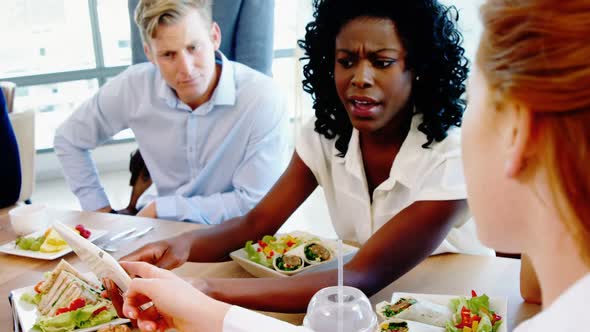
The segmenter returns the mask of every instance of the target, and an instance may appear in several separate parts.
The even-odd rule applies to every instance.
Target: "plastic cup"
[[[313,296],[308,306],[307,312],[303,322],[304,326],[309,328],[316,332],[338,332],[339,324],[342,328],[342,332],[373,332],[377,326],[377,318],[368,299],[365,294],[358,289],[346,286],[343,287],[343,300],[340,314],[338,299],[338,286],[323,288]]]

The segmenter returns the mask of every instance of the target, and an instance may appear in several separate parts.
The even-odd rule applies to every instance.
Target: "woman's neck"
[[[384,127],[374,132],[359,132],[359,137],[362,147],[373,149],[386,149],[393,146],[399,148],[407,136],[410,129],[412,117],[412,114],[409,109],[401,112],[395,117]]]
[[[582,278],[590,272],[590,268],[585,264],[578,253],[579,250],[571,236],[563,228],[558,236],[555,232],[538,230],[540,236],[536,237],[536,244],[528,252],[538,277],[542,292],[543,308],[548,308],[557,298],[577,281]]]

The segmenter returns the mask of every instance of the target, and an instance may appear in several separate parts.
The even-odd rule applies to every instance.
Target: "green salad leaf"
[[[471,332],[496,332],[504,320],[497,320],[492,325],[492,322],[495,312],[490,309],[489,298],[486,294],[480,296],[476,296],[469,299],[465,297],[461,297],[450,300],[449,305],[453,313],[452,320],[446,323],[446,332],[461,332],[462,328],[455,327],[462,322],[462,317],[461,312],[464,307],[468,309],[471,313],[471,315],[475,315],[481,318],[479,321],[477,329]]]
[[[35,327],[43,332],[65,332],[72,331],[77,328],[84,328],[102,324],[117,318],[116,310],[110,306],[105,310],[95,315],[94,312],[108,304],[104,302],[98,302],[98,303],[85,306],[79,309],[61,314],[52,318],[44,316],[39,317],[36,323]]]
[[[272,269],[273,256],[283,254],[303,243],[304,239],[288,235],[285,235],[278,237],[267,235],[255,243],[251,241],[246,242],[244,249],[247,255],[249,260]]]
[[[37,293],[34,295],[30,293],[25,293],[21,296],[20,300],[30,304],[37,305],[41,300],[41,294]]]
[[[246,251],[249,260],[267,267],[272,267],[272,260],[267,259],[263,252],[257,252],[257,250],[253,245],[253,241],[248,241],[245,246],[244,249]]]

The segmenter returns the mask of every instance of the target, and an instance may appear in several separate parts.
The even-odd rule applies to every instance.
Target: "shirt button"
[[[189,147],[189,152],[192,152],[193,150],[193,148],[191,147]]]

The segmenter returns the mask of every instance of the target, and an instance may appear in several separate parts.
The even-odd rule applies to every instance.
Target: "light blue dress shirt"
[[[63,168],[67,182],[85,210],[95,210],[110,204],[99,179],[96,168],[89,151],[124,129],[131,128],[157,190],[156,206],[158,218],[217,224],[236,216],[244,215],[262,198],[283,172],[288,154],[287,124],[288,120],[282,93],[270,78],[246,66],[228,60],[218,52],[218,61],[222,66],[221,76],[210,100],[194,110],[180,100],[164,80],[156,66],[149,62],[132,66],[103,86],[97,94],[83,104],[58,128],[54,141],[55,150]]]

